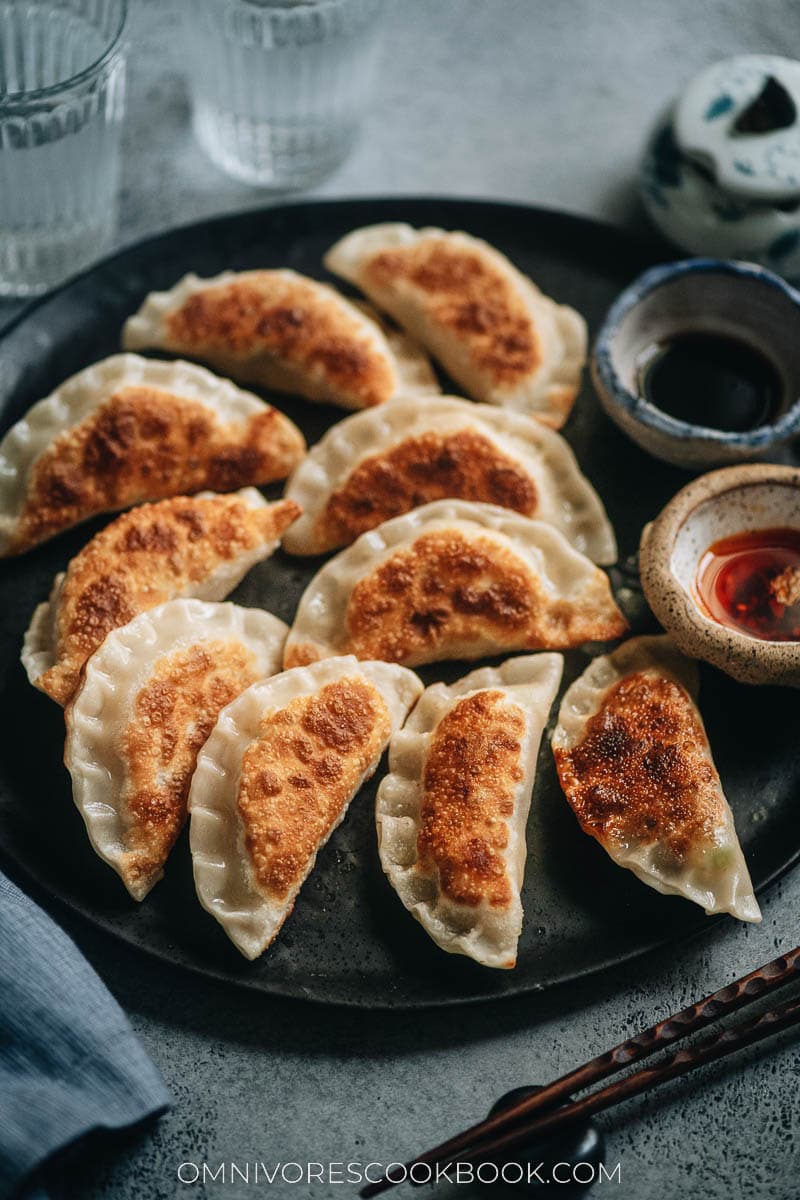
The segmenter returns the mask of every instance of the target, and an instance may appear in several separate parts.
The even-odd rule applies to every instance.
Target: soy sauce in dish
[[[779,412],[782,395],[781,377],[773,363],[757,349],[740,339],[714,333],[697,332],[681,334],[647,348],[638,358],[639,385],[645,398],[663,413],[685,422],[726,432],[745,432],[771,422]]]
[[[769,641],[800,641],[800,529],[770,528],[739,533],[720,540],[709,546],[699,563],[696,579],[696,592],[708,615],[718,622],[759,639]]]

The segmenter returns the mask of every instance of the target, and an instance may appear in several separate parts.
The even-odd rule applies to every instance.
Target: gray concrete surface
[[[176,1180],[179,1163],[380,1160],[402,1157],[483,1113],[496,1095],[513,1086],[551,1077],[795,942],[800,921],[800,875],[796,872],[765,897],[762,926],[719,925],[702,939],[554,994],[452,1013],[368,1016],[254,999],[159,966],[74,922],[68,927],[121,1002],[175,1095],[175,1107],[154,1132],[132,1135],[69,1177],[68,1194],[86,1200],[153,1200],[202,1192]],[[647,124],[685,76],[715,57],[739,51],[800,52],[800,18],[792,0],[669,0],[396,0],[390,19],[379,92],[359,146],[347,164],[319,190],[320,194],[431,192],[504,197],[556,206],[629,224],[639,222],[630,181]],[[626,1200],[666,1200],[689,1195],[701,1200],[791,1200],[800,1193],[798,1143],[800,1059],[796,1043],[785,1039],[604,1117],[610,1164],[621,1163],[621,1182],[598,1185],[592,1194]],[[133,0],[130,101],[120,242],[209,214],[260,204],[266,195],[227,180],[204,160],[192,141],[173,10],[161,0]],[[352,1186],[209,1184],[201,1194],[234,1200],[255,1195],[323,1199],[353,1195]],[[451,1194],[469,1200],[474,1190],[464,1186]]]

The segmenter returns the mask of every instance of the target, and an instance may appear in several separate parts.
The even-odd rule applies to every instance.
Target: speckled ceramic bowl
[[[713,259],[689,259],[649,269],[621,293],[610,310],[596,340],[592,358],[592,377],[604,411],[638,444],[653,456],[680,466],[700,469],[763,457],[800,430],[800,293],[778,276],[755,264]],[[640,356],[651,346],[682,334],[700,332],[731,336],[752,345],[774,365],[781,380],[783,399],[776,421],[744,432],[728,432],[682,421],[661,411],[640,393],[638,381]]]
[[[645,595],[656,617],[686,654],[706,660],[744,683],[800,686],[800,643],[764,641],[728,627],[707,616],[695,592],[697,569],[704,552],[718,539],[746,531],[776,527],[800,529],[800,469],[768,465],[750,465],[723,469],[702,476],[677,493],[654,522],[643,530],[640,548],[640,574]]]

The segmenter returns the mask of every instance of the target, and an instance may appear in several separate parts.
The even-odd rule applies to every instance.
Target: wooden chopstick
[[[404,1169],[366,1186],[359,1194],[365,1200],[376,1196],[409,1178],[410,1168],[419,1163],[432,1165],[456,1160],[465,1161],[464,1153],[480,1142],[482,1155],[487,1139],[503,1139],[534,1114],[555,1108],[573,1093],[597,1083],[637,1061],[647,1057],[762,997],[800,976],[800,947],[797,947],[675,1014],[632,1037],[554,1081],[523,1101],[477,1124],[406,1163]],[[550,1115],[556,1117],[569,1110],[574,1120],[587,1110],[575,1113],[575,1104]],[[759,1040],[778,1028],[768,1023],[765,1031],[752,1040]],[[552,1117],[543,1117],[536,1124],[537,1133],[545,1128],[544,1123]],[[693,1061],[691,1065],[673,1073],[680,1074],[702,1063]],[[675,1067],[676,1054],[666,1063],[671,1070]],[[651,1075],[645,1070],[628,1079]],[[528,1136],[532,1125],[527,1121],[524,1127]],[[593,1096],[576,1104],[586,1104]],[[629,1079],[615,1086],[628,1085]],[[734,1049],[749,1042],[735,1044]]]
[[[800,998],[725,1030],[694,1046],[676,1050],[664,1060],[651,1067],[646,1067],[582,1099],[515,1126],[510,1132],[462,1151],[458,1158],[462,1163],[495,1158],[526,1144],[532,1139],[549,1134],[579,1119],[588,1117],[661,1084],[765,1039],[781,1031],[800,1024]]]

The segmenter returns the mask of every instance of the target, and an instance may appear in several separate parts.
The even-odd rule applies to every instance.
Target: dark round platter
[[[529,858],[523,898],[526,916],[516,970],[493,972],[438,950],[403,908],[380,873],[371,811],[377,777],[354,801],[347,819],[325,848],[276,944],[256,963],[246,963],[195,899],[185,834],[174,851],[164,879],[140,906],[128,898],[116,875],[94,856],[70,796],[69,780],[61,761],[64,722],[59,708],[28,685],[18,660],[22,637],[35,604],[48,594],[52,578],[103,523],[98,520],[0,567],[0,668],[3,732],[0,754],[0,852],[7,868],[101,928],[162,959],[266,993],[362,1007],[408,1008],[467,1002],[529,992],[591,973],[708,926],[708,917],[684,900],[659,896],[610,862],[599,847],[581,833],[557,785],[547,737],[543,743],[529,829]],[[189,269],[208,276],[226,268],[287,266],[324,279],[321,255],[336,238],[356,226],[390,220],[467,230],[494,243],[549,293],[581,310],[594,333],[616,293],[653,260],[649,251],[613,228],[573,216],[493,202],[404,198],[298,203],[211,220],[142,242],[107,260],[24,312],[0,339],[0,418],[3,430],[71,373],[118,349],[121,325],[149,290],[167,288]],[[800,857],[796,694],[776,689],[748,689],[709,669],[702,670],[701,708],[756,887],[762,891]],[[689,477],[638,452],[601,414],[588,381],[564,432],[603,498],[618,534],[622,564],[635,553],[641,527]],[[314,567],[279,554],[252,572],[232,598],[270,608],[287,621]],[[312,443],[342,412],[280,396],[275,402],[299,423]],[[611,577],[639,632],[649,625],[629,589],[636,575],[615,570]],[[470,667],[449,663],[420,671],[426,681],[456,678]],[[564,687],[585,666],[586,653],[568,653]]]

